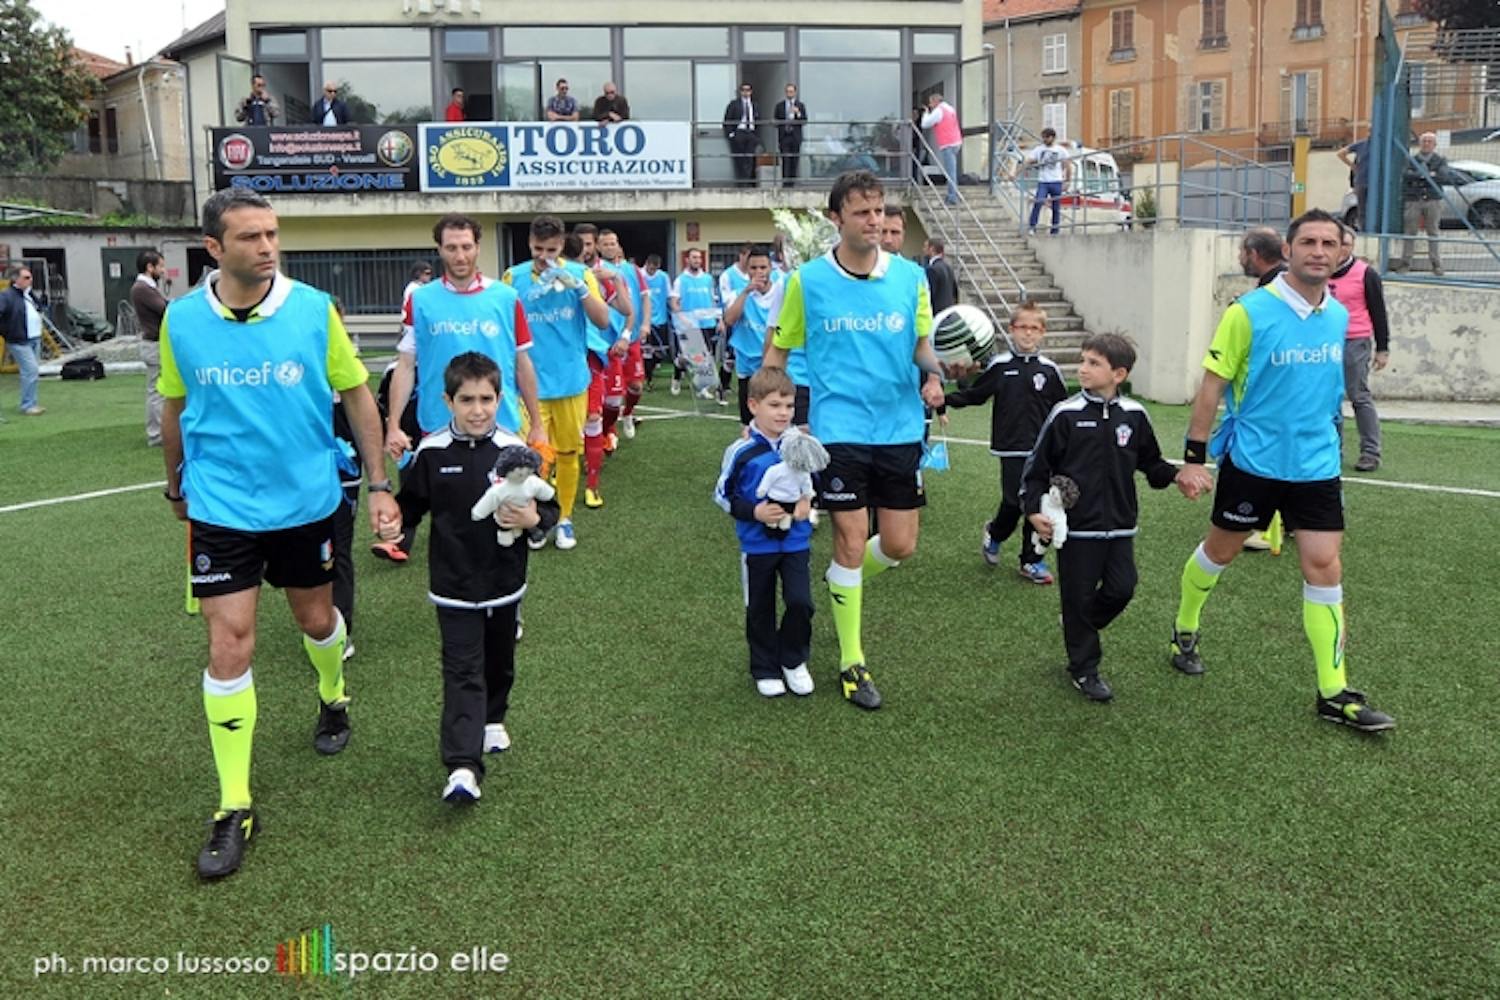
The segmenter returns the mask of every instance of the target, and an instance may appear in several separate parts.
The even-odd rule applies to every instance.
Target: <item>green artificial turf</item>
[[[605,467],[603,511],[577,511],[578,549],[534,554],[511,718],[515,748],[495,761],[474,809],[440,803],[438,644],[434,615],[425,598],[425,539],[406,569],[377,562],[358,544],[352,742],[336,759],[313,754],[314,683],[282,596],[266,590],[254,663],[259,706],[253,786],[265,825],[237,876],[201,886],[192,870],[217,793],[199,695],[205,630],[183,612],[183,531],[155,489],[0,514],[4,685],[0,803],[0,995],[87,996],[731,997],[990,996],[1479,996],[1500,994],[1500,856],[1493,630],[1500,498],[1348,484],[1345,558],[1351,680],[1401,726],[1373,739],[1316,721],[1295,554],[1245,556],[1230,569],[1204,612],[1206,676],[1181,677],[1165,661],[1179,570],[1206,526],[1209,506],[1144,486],[1136,602],[1104,635],[1105,673],[1118,692],[1112,705],[1088,704],[1065,683],[1056,591],[1016,579],[1013,539],[994,570],[978,559],[979,528],[997,503],[997,463],[983,447],[954,444],[952,471],[932,475],[917,556],[867,589],[865,647],[887,707],[866,715],[841,702],[835,680],[836,646],[823,587],[817,583],[812,698],[758,699],[748,679],[733,526],[709,498],[732,421],[651,418]],[[47,416],[0,424],[0,506],[162,479],[159,453],[143,446],[140,377],[42,386]],[[278,941],[331,923],[340,951],[435,956],[445,971],[288,980],[273,975],[85,974],[85,956],[272,958]],[[1500,431],[1387,425],[1383,480],[1500,490]],[[447,972],[451,954],[482,946],[509,956],[504,973]],[[1183,435],[1185,409],[1151,407],[1169,455]],[[950,436],[985,440],[988,410],[956,413]],[[815,533],[814,574],[828,565],[828,527]],[[35,977],[35,961],[57,954],[73,969]],[[646,405],[687,407],[658,388]],[[0,378],[0,401],[16,398],[11,376]]]

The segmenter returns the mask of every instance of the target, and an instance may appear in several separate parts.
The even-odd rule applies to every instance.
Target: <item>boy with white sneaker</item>
[[[791,424],[795,403],[795,387],[784,369],[764,366],[748,380],[748,403],[752,419],[745,435],[726,448],[715,492],[715,502],[734,517],[741,548],[746,610],[746,634],[750,655],[750,672],[759,694],[770,699],[791,692],[802,697],[811,693],[814,685],[807,668],[813,611],[810,570],[810,498],[799,500],[791,511],[776,502],[756,498],[756,489],[767,469],[780,461],[779,448],[784,433]],[[778,576],[785,608],[778,627],[776,611]],[[793,520],[785,531],[774,526],[789,513]]]
[[[444,696],[439,749],[449,775],[442,796],[447,802],[469,802],[479,799],[484,755],[509,749],[510,738],[503,723],[513,682],[518,605],[526,590],[528,546],[520,543],[505,546],[498,543],[495,528],[548,530],[558,522],[557,501],[531,502],[524,507],[502,506],[494,519],[473,520],[470,510],[490,486],[490,474],[501,448],[525,442],[495,425],[500,395],[500,369],[490,357],[473,351],[455,356],[444,372],[444,397],[453,415],[448,427],[423,437],[397,498],[407,530],[413,530],[424,513],[432,516],[429,551],[429,597],[436,607],[441,639]]]

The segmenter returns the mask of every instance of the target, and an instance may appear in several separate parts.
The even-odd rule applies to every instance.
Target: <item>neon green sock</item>
[[[249,784],[253,737],[257,712],[257,704],[251,671],[247,670],[242,676],[231,681],[214,680],[205,671],[203,685],[204,706],[220,788],[220,809],[224,811],[248,808],[252,802]]]
[[[862,621],[862,584],[861,571],[831,563],[826,575],[829,589],[836,632],[840,648],[840,669],[864,661],[861,639]]]
[[[1336,695],[1347,686],[1344,652],[1345,636],[1341,586],[1321,587],[1304,584],[1303,628],[1312,647],[1320,694],[1326,698]]]
[[[867,543],[861,569],[862,579],[867,582],[887,570],[900,565],[900,561],[891,559],[882,550],[880,544],[880,534],[870,537]]]
[[[1216,585],[1225,567],[1213,562],[1207,555],[1201,543],[1186,562],[1181,578],[1180,591],[1180,601],[1175,624],[1179,632],[1195,632],[1199,629],[1201,612],[1210,594]]]
[[[318,675],[318,688],[319,696],[325,704],[334,704],[346,697],[343,672],[343,657],[346,641],[346,628],[341,614],[335,608],[336,624],[333,634],[322,640],[315,640],[304,634],[303,645],[308,657]]]

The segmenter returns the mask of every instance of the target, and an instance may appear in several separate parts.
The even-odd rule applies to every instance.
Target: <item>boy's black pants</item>
[[[466,766],[483,775],[483,732],[486,724],[503,722],[508,706],[508,697],[514,681],[514,660],[517,605],[511,604],[487,609],[462,609],[436,606],[441,642],[444,695],[439,747],[444,765],[450,770]]]
[[[810,549],[796,552],[743,555],[746,608],[746,636],[750,653],[750,673],[754,679],[782,679],[782,667],[793,668],[806,662],[809,654],[813,611],[810,576]],[[777,620],[777,581],[779,575],[785,609],[778,628]]]
[[[333,515],[334,541],[334,574],[332,600],[344,619],[347,634],[353,636],[355,586],[352,550],[355,531],[355,521],[359,498],[359,485],[343,486],[343,498]]]
[[[1137,573],[1133,558],[1133,538],[1091,539],[1069,537],[1062,548],[1057,550],[1058,580],[1061,602],[1064,638],[1069,660],[1068,669],[1073,676],[1080,677],[1098,673],[1101,656],[1100,632],[1130,604],[1137,581]]]
[[[1001,457],[1001,501],[996,513],[989,523],[989,537],[997,544],[1003,543],[1014,531],[1019,521],[1023,527],[1019,563],[1023,566],[1043,560],[1043,554],[1038,553],[1035,546],[1036,534],[1029,521],[1025,520],[1019,495],[1026,457]]]

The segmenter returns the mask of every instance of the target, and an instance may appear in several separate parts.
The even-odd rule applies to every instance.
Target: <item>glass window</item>
[[[927,56],[950,57],[956,55],[956,37],[950,33],[938,33],[918,32],[913,35],[913,55],[919,57]]]
[[[343,27],[322,29],[322,50],[324,58],[344,58],[367,59],[379,57],[428,57],[431,53],[431,33],[427,28]]]
[[[307,53],[306,32],[260,32],[257,36],[257,51],[260,58],[277,57],[305,57]]]
[[[901,152],[904,135],[909,127],[900,110],[905,106],[901,92],[901,66],[899,62],[824,62],[804,60],[801,65],[801,93],[820,97],[809,105],[810,123],[805,129],[802,154],[811,167],[811,176],[826,177],[854,168],[872,169],[882,176],[902,176],[905,160]]]
[[[729,33],[727,28],[701,27],[689,27],[624,28],[624,53],[627,57],[638,56],[710,56],[727,57],[729,53]]]
[[[359,61],[337,62],[324,62],[324,76],[336,83],[349,108],[352,121],[357,123],[384,124],[430,121],[434,119],[430,98],[432,85],[429,65],[424,62]]]
[[[545,85],[545,93],[549,98],[555,91],[555,81],[562,77],[569,81],[571,95],[578,101],[581,121],[590,121],[592,108],[596,99],[601,96],[604,83],[612,80],[611,64],[608,60],[586,61],[541,60],[541,75]],[[620,92],[630,104],[632,117],[639,117],[630,91],[622,86]],[[686,86],[685,77],[679,82],[679,86]]]
[[[895,30],[803,29],[799,33],[801,57],[826,57],[899,58],[901,53],[900,34]]]
[[[563,28],[541,27],[511,27],[504,30],[504,52],[506,56],[557,56],[562,54],[588,56],[607,56],[611,54],[610,29],[606,27],[573,27]]]
[[[497,81],[499,100],[496,109],[496,121],[534,121],[541,118],[537,79],[537,64],[529,62],[523,63],[500,63],[497,69]]]
[[[692,64],[685,60],[626,60],[622,89],[630,100],[632,115],[636,118],[646,120],[689,121],[692,116],[692,92],[688,83],[692,78]]]
[[[741,45],[743,53],[749,55],[784,55],[786,51],[786,42],[785,33],[780,30],[763,30],[741,29]]]
[[[484,29],[448,29],[443,33],[444,53],[449,56],[488,56],[490,52],[490,32]]]

